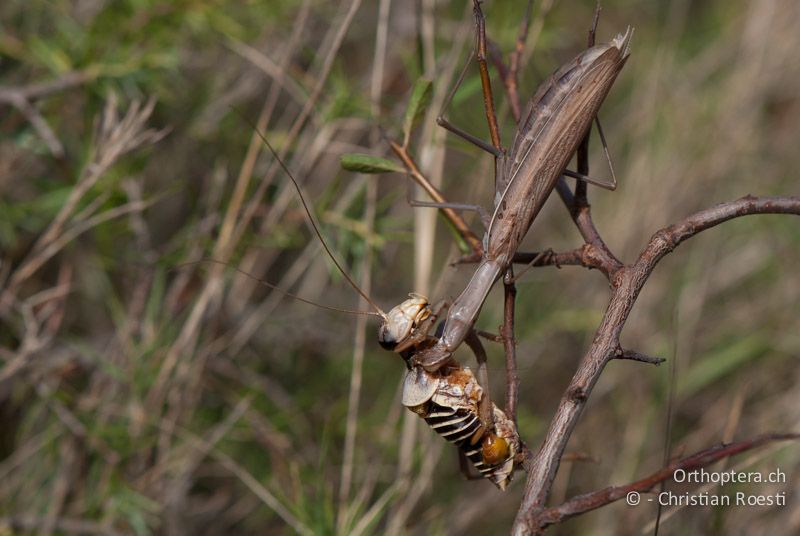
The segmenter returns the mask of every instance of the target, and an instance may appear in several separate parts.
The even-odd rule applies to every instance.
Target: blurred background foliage
[[[451,267],[453,239],[431,210],[409,208],[405,180],[400,174],[367,177],[341,171],[337,160],[346,152],[387,155],[383,133],[396,138],[413,81],[425,74],[434,81],[434,104],[413,137],[418,161],[452,201],[491,203],[492,159],[437,129],[432,118],[472,45],[471,9],[466,1],[301,1],[6,0],[0,6],[0,464],[0,533],[61,534],[496,533],[509,529],[521,497],[523,476],[504,494],[487,482],[464,482],[454,451],[399,405],[400,360],[378,348],[372,331],[350,317],[286,299],[236,269],[327,305],[354,309],[357,297],[324,257],[288,182],[253,131],[256,123],[301,181],[334,251],[385,309],[415,290],[438,299],[457,296],[471,267]],[[690,240],[661,263],[641,296],[622,337],[627,347],[669,359],[662,367],[613,361],[601,378],[560,469],[552,501],[644,476],[663,464],[669,393],[674,393],[670,456],[769,431],[798,431],[800,329],[800,232],[793,216],[763,216],[733,221]],[[616,192],[590,190],[597,227],[621,259],[632,261],[654,231],[699,209],[744,195],[797,195],[800,127],[800,5],[793,0],[725,1],[608,1],[603,2],[599,41],[634,26],[633,53],[600,113],[621,184]],[[601,274],[567,266],[530,270],[519,283],[518,324],[521,377],[520,432],[534,450],[602,315],[609,291]],[[786,508],[678,508],[661,518],[665,534],[796,534],[800,529],[798,450],[784,445],[726,461],[724,467],[786,471],[786,484],[724,488],[713,493],[790,491]],[[522,78],[522,96],[584,46],[594,1],[536,1]],[[615,504],[551,530],[563,534],[638,534],[652,525],[655,507]],[[527,240],[530,250],[575,248],[580,239],[557,198],[548,204]],[[504,51],[512,49],[524,7],[521,2],[486,1],[489,37]],[[448,113],[453,122],[485,138],[479,81],[473,68]],[[478,325],[493,332],[500,323],[500,294],[491,294]],[[496,82],[505,144],[515,129]],[[591,155],[595,175],[608,176],[597,142]],[[494,365],[494,393],[502,393],[502,365]],[[491,359],[501,364],[501,347],[492,347]]]

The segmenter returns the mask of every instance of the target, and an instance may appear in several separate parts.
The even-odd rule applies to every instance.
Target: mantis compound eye
[[[485,463],[490,466],[497,465],[506,460],[510,455],[510,448],[508,442],[504,438],[492,433],[487,433],[482,440],[482,454],[484,462]]]
[[[381,346],[386,349],[392,350],[411,336],[415,328],[431,314],[426,297],[416,294],[411,294],[409,298],[389,311],[384,322],[379,329],[378,339]]]

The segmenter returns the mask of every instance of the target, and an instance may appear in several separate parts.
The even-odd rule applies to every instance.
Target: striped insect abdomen
[[[456,445],[483,476],[492,471],[493,467],[484,463],[481,441],[483,435],[483,431],[478,415],[467,410],[451,408],[430,403],[427,415],[423,417],[429,426],[446,440]]]
[[[427,408],[427,414],[423,417],[427,424],[446,440],[461,448],[470,445],[473,438],[482,436],[481,424],[477,414],[465,409],[458,409],[439,405],[431,402]]]
[[[486,430],[479,418],[478,406],[483,396],[483,390],[468,367],[449,367],[443,372],[429,373],[417,366],[407,374],[403,395],[403,402],[408,408],[421,416],[432,429],[446,440],[456,445],[482,476],[489,479],[502,490],[506,488],[513,474],[515,456],[519,449],[519,439],[514,425],[500,409],[492,405],[494,425],[494,431]],[[504,448],[491,458],[487,458],[486,441],[501,441]]]

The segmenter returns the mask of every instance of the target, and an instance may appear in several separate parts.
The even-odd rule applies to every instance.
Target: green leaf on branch
[[[341,156],[340,162],[343,169],[356,172],[373,174],[377,173],[394,172],[398,172],[402,173],[405,171],[403,167],[394,161],[384,158],[365,154],[352,153]]]
[[[409,103],[407,108],[403,125],[404,137],[407,139],[425,112],[431,100],[432,92],[432,82],[424,78],[419,78],[415,83]]]

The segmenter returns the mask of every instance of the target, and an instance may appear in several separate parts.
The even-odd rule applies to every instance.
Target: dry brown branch
[[[561,252],[555,252],[548,250],[542,252],[522,253],[517,253],[514,258],[514,263],[528,265],[533,267],[548,266],[554,266],[558,268],[562,266],[581,266],[590,269],[597,269],[604,273],[607,277],[618,268],[612,257],[604,254],[602,250],[591,244],[586,244],[571,251]]]
[[[681,469],[690,471],[706,467],[717,461],[776,442],[800,439],[800,434],[767,434],[752,439],[714,446],[676,461],[644,478],[622,486],[612,486],[604,489],[574,497],[558,506],[541,510],[531,521],[530,525],[537,532],[551,525],[562,522],[570,518],[604,506],[625,497],[632,492],[644,493],[652,491],[657,485],[672,478],[676,471]]]
[[[430,197],[435,203],[446,203],[446,200],[442,194],[422,173],[414,160],[408,152],[406,148],[394,141],[390,140],[389,143],[392,150],[401,161],[406,168],[409,175]],[[473,250],[473,254],[479,257],[483,251],[480,239],[474,234],[461,216],[454,210],[450,208],[441,208],[440,210],[445,217],[449,220]]]
[[[701,232],[734,218],[757,214],[800,214],[800,197],[769,197],[759,198],[748,196],[737,200],[721,204],[691,215],[682,221],[656,232],[633,264],[618,269],[606,266],[614,289],[602,321],[589,348],[565,392],[539,450],[526,464],[528,475],[524,496],[513,529],[515,534],[529,534],[538,530],[533,521],[543,509],[549,495],[563,452],[589,396],[605,366],[616,354],[622,329],[641,290],[659,261],[681,243]]]

